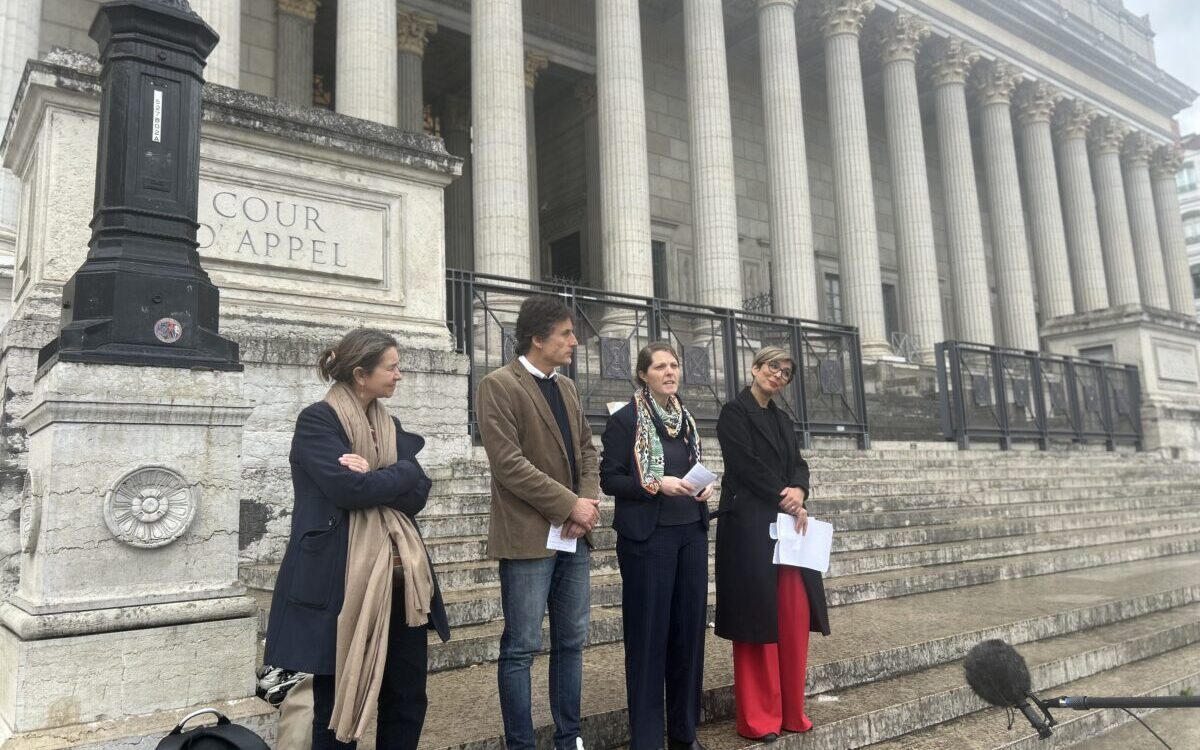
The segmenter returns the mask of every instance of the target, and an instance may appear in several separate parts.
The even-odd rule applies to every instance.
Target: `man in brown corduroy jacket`
[[[570,311],[556,298],[535,295],[522,303],[516,324],[517,358],[480,381],[477,405],[479,428],[492,472],[488,553],[498,560],[504,621],[498,665],[499,692],[507,750],[532,750],[536,746],[531,711],[530,665],[541,647],[542,621],[548,607],[551,643],[551,708],[556,721],[555,750],[573,750],[580,731],[580,698],[582,683],[582,652],[587,638],[590,602],[589,574],[590,532],[599,520],[598,456],[574,383],[555,370],[570,363],[577,343]],[[554,551],[546,547],[551,526],[560,526],[563,539],[578,539],[575,552]]]

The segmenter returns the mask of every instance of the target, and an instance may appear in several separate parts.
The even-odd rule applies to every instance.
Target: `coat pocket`
[[[335,542],[337,526],[329,528],[312,530],[305,533],[299,541],[294,550],[296,558],[292,573],[288,594],[289,601],[306,606],[322,609],[328,606],[334,576],[341,567],[335,563],[334,557],[338,552],[338,546]]]

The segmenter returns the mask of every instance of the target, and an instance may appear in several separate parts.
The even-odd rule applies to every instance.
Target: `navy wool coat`
[[[340,456],[351,452],[350,442],[331,405],[323,401],[307,406],[298,417],[290,453],[294,498],[291,535],[273,592],[264,659],[265,663],[288,670],[327,675],[335,673],[337,619],[343,604],[349,531],[349,511],[384,505],[414,517],[424,508],[432,484],[415,458],[426,442],[421,436],[405,432],[397,421],[397,462],[389,467],[360,474],[338,464]],[[441,594],[435,575],[429,627],[437,630],[443,642],[449,639],[449,629]]]
[[[601,489],[614,497],[615,505],[613,526],[618,534],[635,541],[646,541],[657,526],[661,499],[656,495],[649,495],[642,487],[634,454],[634,445],[636,430],[636,409],[634,402],[630,402],[610,416],[602,436],[603,450],[600,467]],[[700,503],[701,524],[707,529],[709,525],[709,512],[707,503]]]
[[[735,399],[722,406],[716,431],[723,455],[725,471],[718,513],[715,569],[716,591],[715,634],[722,638],[749,643],[771,643],[778,642],[777,571],[773,561],[774,542],[769,535],[769,526],[779,514],[780,491],[787,487],[800,487],[809,492],[809,467],[800,454],[792,419],[772,402],[764,414],[747,386]],[[800,568],[810,607],[810,622],[795,624],[828,635],[830,631],[822,577],[818,571]],[[778,434],[782,433],[785,439],[781,445]]]

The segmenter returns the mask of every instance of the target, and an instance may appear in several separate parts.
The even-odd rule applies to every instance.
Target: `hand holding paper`
[[[807,532],[803,535],[796,531],[795,520],[792,516],[780,513],[777,517],[777,521],[770,525],[769,531],[772,538],[777,540],[773,560],[775,564],[808,568],[824,573],[828,571],[832,544],[833,528],[830,523],[809,518]]]
[[[700,490],[716,481],[718,477],[712,472],[700,463],[698,461],[688,472],[683,478],[685,482]]]

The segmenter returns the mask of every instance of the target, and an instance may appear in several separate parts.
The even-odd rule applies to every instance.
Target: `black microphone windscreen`
[[[1031,688],[1031,678],[1025,662],[1018,652],[1002,640],[994,639],[981,642],[972,648],[965,658],[964,667],[967,683],[976,694],[987,703],[998,706],[1015,706],[1021,704]]]

